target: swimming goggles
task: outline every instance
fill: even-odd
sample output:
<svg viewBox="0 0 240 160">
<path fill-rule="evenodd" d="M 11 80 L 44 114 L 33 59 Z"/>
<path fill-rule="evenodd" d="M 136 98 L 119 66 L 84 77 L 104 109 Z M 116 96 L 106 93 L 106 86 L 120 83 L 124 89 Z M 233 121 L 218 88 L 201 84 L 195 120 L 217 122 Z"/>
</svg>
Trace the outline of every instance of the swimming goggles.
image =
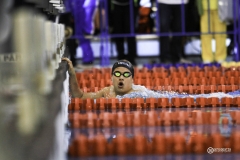
<svg viewBox="0 0 240 160">
<path fill-rule="evenodd" d="M 113 74 L 114 76 L 119 77 L 122 75 L 123 75 L 123 77 L 127 78 L 131 76 L 131 73 L 130 72 L 126 72 L 122 73 L 118 71 L 115 71 Z"/>
</svg>

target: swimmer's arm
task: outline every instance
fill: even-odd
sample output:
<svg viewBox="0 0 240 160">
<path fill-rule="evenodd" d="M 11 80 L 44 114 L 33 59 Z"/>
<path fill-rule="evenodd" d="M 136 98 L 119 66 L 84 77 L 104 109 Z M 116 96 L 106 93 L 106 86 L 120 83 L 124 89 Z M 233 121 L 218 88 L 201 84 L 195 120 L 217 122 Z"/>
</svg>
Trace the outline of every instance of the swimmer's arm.
<svg viewBox="0 0 240 160">
<path fill-rule="evenodd" d="M 68 66 L 69 66 L 68 70 L 69 76 L 69 81 L 70 91 L 72 98 L 80 98 L 84 99 L 89 98 L 95 99 L 99 98 L 104 97 L 105 94 L 108 90 L 109 92 L 109 87 L 106 87 L 101 90 L 97 92 L 88 92 L 86 93 L 82 91 L 84 90 L 81 90 L 78 84 L 78 83 L 75 71 L 71 61 L 67 58 L 66 59 L 65 57 L 61 59 L 64 60 L 68 62 Z"/>
<path fill-rule="evenodd" d="M 100 98 L 104 96 L 104 90 L 101 90 L 97 92 L 83 92 L 83 90 L 81 90 L 78 84 L 76 76 L 75 71 L 73 72 L 69 72 L 70 78 L 69 77 L 70 88 L 70 92 L 72 96 L 72 98 L 80 98 L 84 99 L 88 98 L 95 99 Z"/>
<path fill-rule="evenodd" d="M 109 91 L 109 87 L 106 87 L 100 90 L 101 91 L 93 92 L 86 92 L 88 93 L 84 92 L 82 98 L 83 99 L 89 98 L 93 99 L 97 99 L 103 97 L 105 97 L 105 94 Z"/>
<path fill-rule="evenodd" d="M 81 90 L 78 84 L 76 74 L 74 68 L 69 68 L 69 85 L 70 91 L 72 98 L 79 98 L 83 97 L 84 94 L 83 90 Z"/>
<path fill-rule="evenodd" d="M 83 97 L 84 92 L 82 92 L 84 91 L 80 89 L 78 84 L 76 74 L 73 66 L 71 61 L 68 58 L 64 57 L 62 59 L 63 61 L 67 61 L 68 65 L 69 81 L 69 85 L 70 93 L 73 98 L 79 98 Z"/>
</svg>

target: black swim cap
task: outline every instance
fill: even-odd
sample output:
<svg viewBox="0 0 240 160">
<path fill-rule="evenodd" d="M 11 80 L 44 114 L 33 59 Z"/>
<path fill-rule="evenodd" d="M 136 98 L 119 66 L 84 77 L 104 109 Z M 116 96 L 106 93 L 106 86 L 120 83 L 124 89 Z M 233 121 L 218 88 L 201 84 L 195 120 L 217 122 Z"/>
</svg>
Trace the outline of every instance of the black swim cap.
<svg viewBox="0 0 240 160">
<path fill-rule="evenodd" d="M 112 75 L 113 73 L 113 71 L 118 67 L 124 67 L 127 68 L 131 73 L 133 78 L 134 76 L 134 70 L 133 66 L 129 61 L 125 60 L 120 60 L 116 62 L 113 64 L 112 71 Z"/>
</svg>

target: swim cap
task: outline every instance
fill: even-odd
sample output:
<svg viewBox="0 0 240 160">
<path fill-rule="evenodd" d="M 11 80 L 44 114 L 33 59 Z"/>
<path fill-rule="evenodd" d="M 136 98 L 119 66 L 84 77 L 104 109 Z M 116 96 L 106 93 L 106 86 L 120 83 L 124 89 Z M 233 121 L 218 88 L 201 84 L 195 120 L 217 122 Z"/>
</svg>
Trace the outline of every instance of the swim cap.
<svg viewBox="0 0 240 160">
<path fill-rule="evenodd" d="M 127 68 L 131 73 L 133 78 L 134 76 L 134 69 L 132 65 L 129 61 L 125 60 L 120 60 L 116 62 L 115 62 L 112 68 L 112 73 L 113 75 L 113 71 L 118 67 L 124 67 Z"/>
</svg>

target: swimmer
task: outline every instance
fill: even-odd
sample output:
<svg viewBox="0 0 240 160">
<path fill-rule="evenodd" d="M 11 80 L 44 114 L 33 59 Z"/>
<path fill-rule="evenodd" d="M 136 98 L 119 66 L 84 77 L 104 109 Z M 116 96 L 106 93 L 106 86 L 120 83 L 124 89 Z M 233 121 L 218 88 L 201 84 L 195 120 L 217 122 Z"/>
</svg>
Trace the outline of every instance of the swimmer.
<svg viewBox="0 0 240 160">
<path fill-rule="evenodd" d="M 82 90 L 79 88 L 74 68 L 71 61 L 67 58 L 62 58 L 62 60 L 64 60 L 68 62 L 69 67 L 68 71 L 70 76 L 69 80 L 70 86 L 70 92 L 72 97 L 75 98 L 80 98 L 84 99 L 89 98 L 95 99 L 103 97 L 106 98 L 120 98 L 118 99 L 127 98 L 135 98 L 139 97 L 144 98 L 154 97 L 152 98 L 169 97 L 169 98 L 176 97 L 192 97 L 195 99 L 199 97 L 216 97 L 220 98 L 225 97 L 235 97 L 240 96 L 240 92 L 239 90 L 228 93 L 219 92 L 215 93 L 203 94 L 194 94 L 180 93 L 172 91 L 155 91 L 147 89 L 145 86 L 137 85 L 136 86 L 133 82 L 134 73 L 134 69 L 132 65 L 129 61 L 125 60 L 120 60 L 113 64 L 112 71 L 112 75 L 111 79 L 113 85 L 104 88 L 97 92 L 90 92 L 86 93 Z"/>
<path fill-rule="evenodd" d="M 103 97 L 108 98 L 114 98 L 118 96 L 122 96 L 126 94 L 128 94 L 132 92 L 136 92 L 138 90 L 133 89 L 133 84 L 134 70 L 133 66 L 129 61 L 125 60 L 120 60 L 114 63 L 112 67 L 112 74 L 111 78 L 112 82 L 113 85 L 104 88 L 97 92 L 87 92 L 89 93 L 83 92 L 83 91 L 79 86 L 77 80 L 75 71 L 71 61 L 67 58 L 62 58 L 63 61 L 67 61 L 69 67 L 68 71 L 69 75 L 70 91 L 72 97 L 75 98 L 80 98 L 84 99 L 89 98 L 95 99 Z"/>
</svg>

